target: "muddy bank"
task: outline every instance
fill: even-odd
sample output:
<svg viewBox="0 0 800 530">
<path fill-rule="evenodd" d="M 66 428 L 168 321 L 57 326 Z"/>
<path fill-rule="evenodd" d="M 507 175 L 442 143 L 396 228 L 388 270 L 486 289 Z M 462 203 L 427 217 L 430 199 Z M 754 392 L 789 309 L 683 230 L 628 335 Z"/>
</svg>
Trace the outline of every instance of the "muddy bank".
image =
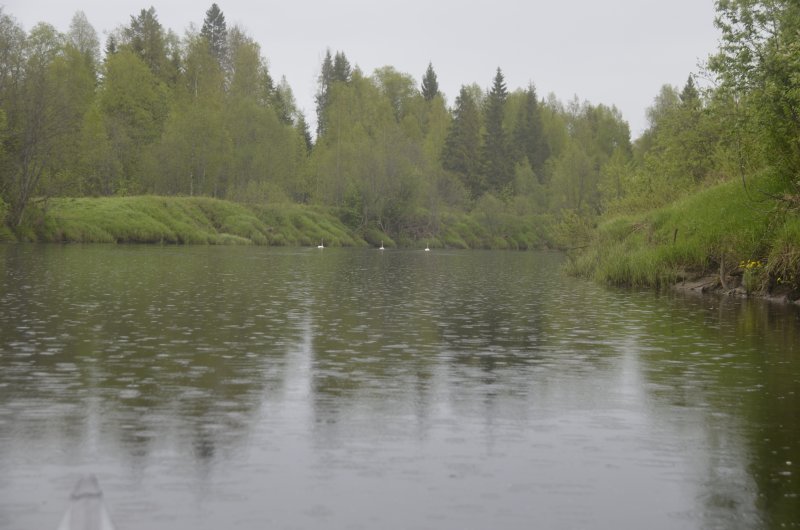
<svg viewBox="0 0 800 530">
<path fill-rule="evenodd" d="M 708 275 L 689 280 L 688 279 L 672 285 L 672 290 L 679 292 L 725 296 L 731 296 L 745 298 L 761 299 L 776 303 L 800 306 L 800 297 L 797 292 L 787 288 L 779 289 L 769 292 L 749 292 L 742 286 L 739 278 L 727 278 L 724 286 L 718 275 Z"/>
</svg>

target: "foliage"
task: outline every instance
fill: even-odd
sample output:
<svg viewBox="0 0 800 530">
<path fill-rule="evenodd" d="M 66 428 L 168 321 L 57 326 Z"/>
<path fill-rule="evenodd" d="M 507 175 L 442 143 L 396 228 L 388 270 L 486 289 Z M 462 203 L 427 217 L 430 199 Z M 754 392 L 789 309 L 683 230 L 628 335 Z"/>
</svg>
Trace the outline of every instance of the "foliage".
<svg viewBox="0 0 800 530">
<path fill-rule="evenodd" d="M 733 259 L 767 259 L 759 280 L 766 285 L 796 277 L 794 214 L 800 182 L 799 8 L 786 0 L 719 0 L 717 7 L 722 46 L 707 66 L 717 85 L 702 88 L 691 74 L 682 89 L 665 84 L 648 111 L 649 128 L 632 143 L 629 127 L 615 107 L 575 99 L 564 104 L 552 94 L 540 99 L 532 83 L 523 89 L 509 89 L 499 68 L 488 91 L 474 82 L 463 85 L 449 108 L 430 62 L 420 82 L 388 64 L 366 75 L 341 51 L 326 50 L 317 82 L 315 138 L 285 78 L 274 77 L 260 46 L 239 26 L 228 26 L 218 4 L 207 9 L 201 30 L 191 29 L 181 39 L 161 25 L 154 8 L 142 10 L 110 35 L 103 55 L 96 34 L 83 13 L 77 13 L 66 35 L 43 23 L 26 32 L 0 9 L 0 195 L 7 224 L 18 237 L 57 239 L 90 232 L 89 220 L 98 223 L 98 233 L 86 239 L 204 241 L 217 237 L 187 229 L 191 220 L 210 219 L 212 198 L 234 200 L 256 217 L 232 215 L 230 236 L 268 244 L 314 244 L 317 238 L 339 244 L 421 245 L 485 248 L 579 247 L 597 240 L 574 264 L 610 281 L 655 284 L 681 276 L 686 270 L 735 269 Z M 741 213 L 758 201 L 768 201 L 770 211 L 781 211 L 785 221 L 774 220 L 768 235 L 761 222 L 743 223 Z M 108 206 L 54 201 L 53 197 L 115 196 Z M 169 216 L 151 209 L 154 193 L 175 200 Z M 103 215 L 139 226 L 132 234 L 103 223 Z M 713 215 L 705 200 L 724 200 L 725 215 Z M 102 214 L 70 217 L 65 205 Z M 703 230 L 684 224 L 690 219 L 710 225 Z M 127 195 L 147 195 L 146 199 L 122 201 Z M 754 243 L 775 237 L 776 245 Z M 599 251 L 614 250 L 608 259 Z"/>
<path fill-rule="evenodd" d="M 420 85 L 412 76 L 385 65 L 366 77 L 342 51 L 327 51 L 321 66 L 317 96 L 317 134 L 314 140 L 284 77 L 276 85 L 260 47 L 241 27 L 229 27 L 219 6 L 212 3 L 199 30 L 190 29 L 182 39 L 163 27 L 154 8 L 143 9 L 110 35 L 102 57 L 95 32 L 82 13 L 77 13 L 66 36 L 43 24 L 26 35 L 11 17 L 3 15 L 0 33 L 4 53 L 0 59 L 0 101 L 4 118 L 0 193 L 9 206 L 9 216 L 18 227 L 31 203 L 55 196 L 98 196 L 147 194 L 224 197 L 252 205 L 292 201 L 334 209 L 350 228 L 362 234 L 383 234 L 389 240 L 412 242 L 440 237 L 453 214 L 480 220 L 494 227 L 452 235 L 457 246 L 493 246 L 523 248 L 538 244 L 520 228 L 531 215 L 551 215 L 564 207 L 583 208 L 584 200 L 565 202 L 562 197 L 575 178 L 567 158 L 601 140 L 592 127 L 577 149 L 573 146 L 582 116 L 571 116 L 562 106 L 538 101 L 534 88 L 509 92 L 499 68 L 491 90 L 485 93 L 476 83 L 464 85 L 453 109 L 448 109 L 430 62 Z"/>
<path fill-rule="evenodd" d="M 709 68 L 717 75 L 720 85 L 718 90 L 739 103 L 739 115 L 744 122 L 751 122 L 749 129 L 761 137 L 769 161 L 790 181 L 800 173 L 800 86 L 797 81 L 800 76 L 800 5 L 793 1 L 783 0 L 719 0 L 717 4 L 717 15 L 716 23 L 722 34 L 720 50 L 710 61 Z"/>
<path fill-rule="evenodd" d="M 664 207 L 634 216 L 618 216 L 602 222 L 588 248 L 571 262 L 570 269 L 572 273 L 589 276 L 601 281 L 618 285 L 662 287 L 683 279 L 690 279 L 705 275 L 714 275 L 724 282 L 729 275 L 737 274 L 737 263 L 757 261 L 773 252 L 780 240 L 773 231 L 778 212 L 774 202 L 758 203 L 740 192 L 739 182 L 733 181 L 716 185 Z M 766 189 L 776 189 L 780 184 L 774 176 L 761 176 L 757 182 Z"/>
</svg>

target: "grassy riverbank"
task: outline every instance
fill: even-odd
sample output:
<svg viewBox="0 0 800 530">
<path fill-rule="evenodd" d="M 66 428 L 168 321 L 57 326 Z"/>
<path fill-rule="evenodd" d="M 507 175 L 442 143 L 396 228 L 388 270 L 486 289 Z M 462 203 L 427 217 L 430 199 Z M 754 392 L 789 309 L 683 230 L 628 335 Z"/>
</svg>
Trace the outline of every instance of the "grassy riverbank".
<svg viewBox="0 0 800 530">
<path fill-rule="evenodd" d="M 135 196 L 98 198 L 53 198 L 35 203 L 28 210 L 21 226 L 13 230 L 5 226 L 0 227 L 0 241 L 107 243 L 226 244 L 251 244 L 281 246 L 315 246 L 324 240 L 326 246 L 341 246 L 350 247 L 383 244 L 388 247 L 415 247 L 429 245 L 434 248 L 470 248 L 522 250 L 555 246 L 555 223 L 551 216 L 526 216 L 513 214 L 501 207 L 480 209 L 470 214 L 457 212 L 440 214 L 435 221 L 420 221 L 424 229 L 392 236 L 374 227 L 358 228 L 349 227 L 335 211 L 295 204 L 247 205 L 204 197 Z"/>
<path fill-rule="evenodd" d="M 175 197 L 137 196 L 133 197 L 88 198 L 67 198 L 51 199 L 30 209 L 23 224 L 16 232 L 16 238 L 23 241 L 49 242 L 214 244 L 304 245 L 318 244 L 324 238 L 326 245 L 345 246 L 365 245 L 364 241 L 353 234 L 339 221 L 331 215 L 311 209 L 285 205 L 255 209 L 244 205 L 205 197 Z"/>
<path fill-rule="evenodd" d="M 710 287 L 749 293 L 784 293 L 794 300 L 800 292 L 800 216 L 791 197 L 785 194 L 785 186 L 776 179 L 764 176 L 750 181 L 746 190 L 741 181 L 727 182 L 711 187 L 664 207 L 639 215 L 613 217 L 602 221 L 585 248 L 572 255 L 568 267 L 570 273 L 613 285 L 662 288 L 705 277 L 712 280 Z"/>
</svg>

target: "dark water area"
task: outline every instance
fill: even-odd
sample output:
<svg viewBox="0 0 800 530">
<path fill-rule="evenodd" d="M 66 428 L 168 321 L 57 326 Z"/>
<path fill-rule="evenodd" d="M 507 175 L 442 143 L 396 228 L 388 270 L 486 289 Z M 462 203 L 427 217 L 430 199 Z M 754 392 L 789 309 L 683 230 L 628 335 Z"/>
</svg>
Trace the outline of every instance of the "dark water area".
<svg viewBox="0 0 800 530">
<path fill-rule="evenodd" d="M 0 529 L 54 529 L 67 506 L 71 487 L 85 472 L 98 475 L 108 508 L 119 530 L 248 529 L 515 529 L 532 528 L 763 529 L 800 527 L 800 314 L 797 309 L 757 301 L 611 290 L 565 277 L 558 271 L 564 257 L 550 253 L 475 252 L 207 247 L 0 245 Z"/>
</svg>

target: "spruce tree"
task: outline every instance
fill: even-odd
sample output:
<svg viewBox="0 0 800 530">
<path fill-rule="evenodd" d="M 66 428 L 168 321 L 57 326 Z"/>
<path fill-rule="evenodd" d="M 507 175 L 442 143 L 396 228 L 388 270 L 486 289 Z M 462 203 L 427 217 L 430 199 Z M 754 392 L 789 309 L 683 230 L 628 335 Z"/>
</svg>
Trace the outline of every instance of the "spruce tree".
<svg viewBox="0 0 800 530">
<path fill-rule="evenodd" d="M 323 61 L 320 74 L 318 78 L 318 89 L 315 96 L 317 120 L 317 140 L 323 135 L 326 129 L 325 113 L 329 103 L 330 89 L 334 81 L 334 65 L 330 50 L 327 48 L 325 57 Z"/>
<path fill-rule="evenodd" d="M 319 138 L 324 134 L 326 127 L 325 113 L 330 102 L 330 94 L 332 87 L 335 82 L 348 83 L 352 80 L 352 68 L 344 52 L 339 51 L 333 57 L 329 49 L 327 49 L 318 80 L 318 90 L 315 96 L 317 119 L 317 138 Z"/>
<path fill-rule="evenodd" d="M 485 114 L 485 130 L 482 163 L 482 167 L 484 178 L 491 190 L 498 192 L 503 190 L 513 181 L 513 163 L 505 130 L 503 126 L 505 107 L 508 94 L 503 75 L 498 67 L 492 88 L 488 95 Z"/>
<path fill-rule="evenodd" d="M 680 99 L 683 106 L 694 109 L 699 108 L 700 104 L 700 94 L 694 83 L 693 76 L 690 75 L 680 95 Z"/>
<path fill-rule="evenodd" d="M 421 86 L 422 95 L 426 101 L 431 101 L 439 92 L 437 76 L 434 71 L 431 63 L 430 62 L 423 78 Z"/>
<path fill-rule="evenodd" d="M 293 125 L 297 110 L 295 98 L 286 78 L 283 75 L 280 82 L 276 87 L 272 88 L 268 87 L 269 94 L 272 94 L 272 104 L 277 116 L 281 122 L 287 125 Z M 271 84 L 271 77 L 268 76 L 269 81 L 266 81 Z"/>
<path fill-rule="evenodd" d="M 335 55 L 333 63 L 333 80 L 340 82 L 347 83 L 351 80 L 352 70 L 351 66 L 344 52 L 339 51 Z"/>
<path fill-rule="evenodd" d="M 515 161 L 521 161 L 526 160 L 542 184 L 544 179 L 544 165 L 549 155 L 549 148 L 544 136 L 540 110 L 534 86 L 531 84 L 526 91 L 524 101 L 519 110 L 513 136 L 513 148 Z"/>
<path fill-rule="evenodd" d="M 217 58 L 218 62 L 222 63 L 226 53 L 227 45 L 227 29 L 224 15 L 217 4 L 213 3 L 211 7 L 207 10 L 204 22 L 200 33 L 207 41 L 212 54 Z"/>
<path fill-rule="evenodd" d="M 309 154 L 311 153 L 313 146 L 313 142 L 309 128 L 305 116 L 302 112 L 298 112 L 297 119 L 295 124 L 295 128 L 301 136 L 304 142 L 306 148 L 306 152 Z"/>
<path fill-rule="evenodd" d="M 480 167 L 481 139 L 481 119 L 477 103 L 466 87 L 462 86 L 459 95 L 456 99 L 453 120 L 447 135 L 442 153 L 442 165 L 444 169 L 457 173 L 473 198 L 477 198 L 484 192 L 486 187 L 481 175 Z"/>
<path fill-rule="evenodd" d="M 131 21 L 129 26 L 123 29 L 123 34 L 129 48 L 144 61 L 155 75 L 163 79 L 167 77 L 168 67 L 167 46 L 164 29 L 158 20 L 155 9 L 151 6 L 148 10 L 142 9 L 138 17 L 131 16 Z"/>
</svg>

